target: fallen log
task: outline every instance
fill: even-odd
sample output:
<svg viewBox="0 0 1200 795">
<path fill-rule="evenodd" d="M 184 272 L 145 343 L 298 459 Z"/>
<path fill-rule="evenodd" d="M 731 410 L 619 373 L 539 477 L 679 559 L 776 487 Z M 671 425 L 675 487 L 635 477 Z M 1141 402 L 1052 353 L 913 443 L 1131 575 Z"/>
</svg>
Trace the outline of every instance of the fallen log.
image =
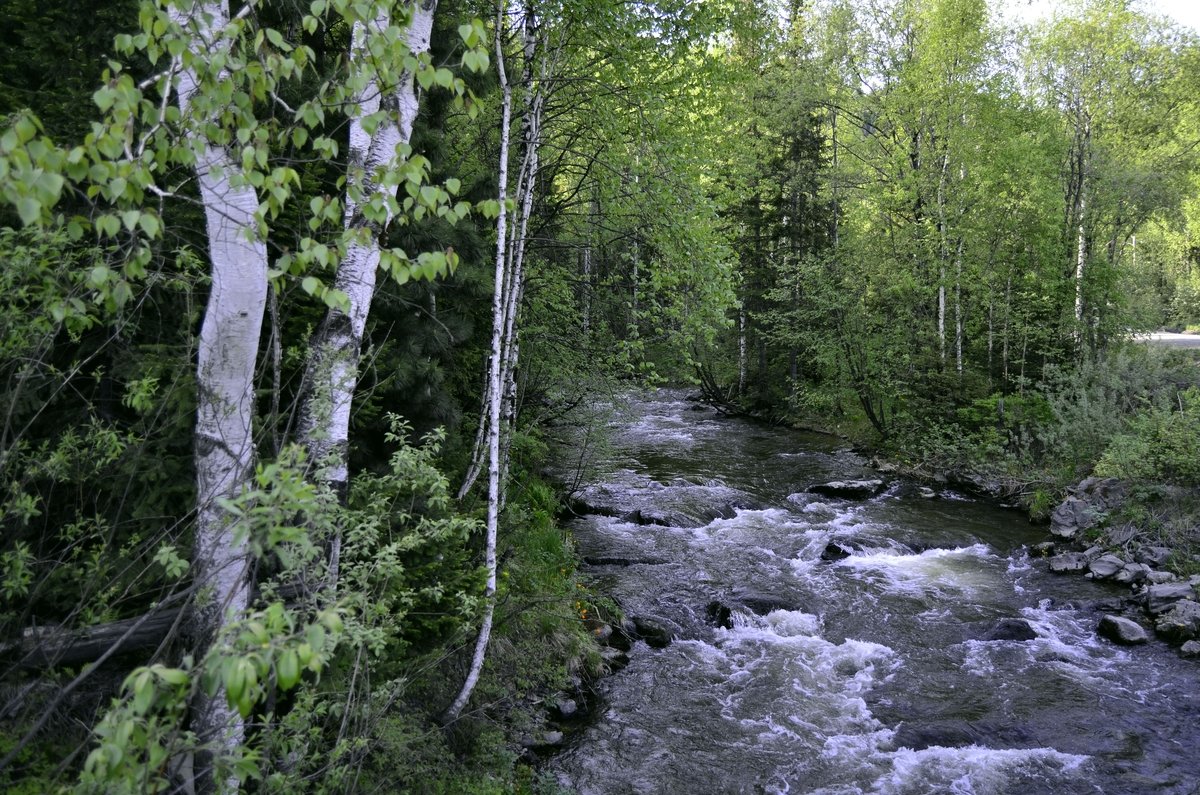
<svg viewBox="0 0 1200 795">
<path fill-rule="evenodd" d="M 161 609 L 146 615 L 78 629 L 70 629 L 57 625 L 26 628 L 20 638 L 0 642 L 0 659 L 11 660 L 10 665 L 20 669 L 43 669 L 58 666 L 71 666 L 95 661 L 111 649 L 113 655 L 151 652 L 163 642 L 179 620 L 183 607 Z"/>
</svg>

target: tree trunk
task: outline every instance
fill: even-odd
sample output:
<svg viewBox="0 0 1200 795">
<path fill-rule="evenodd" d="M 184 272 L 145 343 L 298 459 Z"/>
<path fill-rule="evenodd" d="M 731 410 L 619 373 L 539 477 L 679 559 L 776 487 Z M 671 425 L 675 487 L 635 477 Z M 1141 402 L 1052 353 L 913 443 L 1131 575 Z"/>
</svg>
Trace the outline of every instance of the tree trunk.
<svg viewBox="0 0 1200 795">
<path fill-rule="evenodd" d="M 358 232 L 338 267 L 334 287 L 348 295 L 348 308 L 331 307 L 313 338 L 305 376 L 299 432 L 311 465 L 320 468 L 321 476 L 343 503 L 347 497 L 349 484 L 348 451 L 351 408 L 357 385 L 360 353 L 381 255 L 380 237 L 394 216 L 390 205 L 386 211 L 386 220 L 382 225 L 366 220 L 360 208 L 382 189 L 381 180 L 388 168 L 400 158 L 411 137 L 419 105 L 412 72 L 405 72 L 393 89 L 372 79 L 355 100 L 360 109 L 350 123 L 344 220 L 345 228 Z M 407 36 L 407 49 L 414 55 L 428 51 L 436 0 L 420 0 L 412 4 Z M 369 58 L 367 50 L 369 39 L 386 31 L 391 21 L 389 13 L 381 12 L 372 22 L 353 25 L 350 61 L 360 69 Z M 329 559 L 330 581 L 336 584 L 341 538 L 332 539 Z M 383 109 L 387 113 L 372 135 L 365 130 L 362 119 Z"/>
<path fill-rule="evenodd" d="M 500 421 L 503 401 L 501 348 L 506 322 L 507 292 L 512 288 L 506 253 L 508 239 L 507 216 L 508 168 L 512 107 L 512 90 L 506 74 L 503 49 L 505 9 L 505 0 L 501 0 L 497 7 L 496 28 L 496 68 L 502 96 L 498 188 L 497 245 L 494 271 L 493 326 L 486 395 L 489 490 L 486 525 L 485 564 L 487 572 L 484 613 L 467 676 L 457 695 L 441 716 L 443 724 L 457 719 L 467 704 L 482 671 L 494 618 L 497 583 L 497 535 L 499 511 L 500 473 Z M 459 494 L 469 491 L 470 483 L 465 483 Z"/>
<path fill-rule="evenodd" d="M 205 215 L 212 284 L 200 333 L 197 374 L 198 407 L 195 434 L 195 464 L 197 475 L 197 511 L 192 574 L 202 590 L 193 607 L 192 629 L 202 649 L 214 643 L 225 624 L 243 614 L 249 603 L 251 588 L 246 540 L 235 538 L 233 521 L 220 502 L 237 496 L 252 476 L 256 456 L 253 442 L 254 376 L 267 293 L 267 250 L 257 233 L 258 197 L 242 179 L 239 161 L 225 147 L 209 145 L 200 131 L 207 119 L 197 119 L 189 138 L 196 151 L 196 174 Z M 229 752 L 242 742 L 244 728 L 241 719 L 227 706 L 223 689 L 209 697 L 201 690 L 194 705 L 193 727 L 201 741 L 219 749 L 215 753 Z M 187 10 L 172 9 L 173 20 L 194 33 L 190 48 L 193 59 L 200 61 L 221 45 L 219 36 L 230 21 L 223 2 L 196 3 Z M 186 118 L 202 82 L 194 68 L 183 68 L 178 81 L 179 104 Z M 211 758 L 202 759 L 197 774 L 200 790 L 215 790 Z"/>
</svg>

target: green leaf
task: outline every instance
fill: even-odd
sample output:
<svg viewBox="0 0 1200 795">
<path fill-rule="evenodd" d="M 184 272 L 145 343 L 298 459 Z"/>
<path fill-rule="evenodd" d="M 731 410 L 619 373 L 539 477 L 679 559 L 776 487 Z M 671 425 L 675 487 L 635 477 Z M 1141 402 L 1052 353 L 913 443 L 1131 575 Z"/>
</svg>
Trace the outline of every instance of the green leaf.
<svg viewBox="0 0 1200 795">
<path fill-rule="evenodd" d="M 25 196 L 17 200 L 16 204 L 16 208 L 23 224 L 30 225 L 39 221 L 41 217 L 42 204 L 32 197 Z"/>
<path fill-rule="evenodd" d="M 446 190 L 452 195 L 457 195 L 461 187 L 461 181 L 453 177 L 445 179 Z"/>
<path fill-rule="evenodd" d="M 302 280 L 301 285 L 302 289 L 309 295 L 313 295 L 321 288 L 321 282 L 316 276 L 307 276 Z"/>
<path fill-rule="evenodd" d="M 276 671 L 278 683 L 283 690 L 290 690 L 298 682 L 300 674 L 300 665 L 297 652 L 289 649 L 282 652 L 277 660 Z"/>
</svg>

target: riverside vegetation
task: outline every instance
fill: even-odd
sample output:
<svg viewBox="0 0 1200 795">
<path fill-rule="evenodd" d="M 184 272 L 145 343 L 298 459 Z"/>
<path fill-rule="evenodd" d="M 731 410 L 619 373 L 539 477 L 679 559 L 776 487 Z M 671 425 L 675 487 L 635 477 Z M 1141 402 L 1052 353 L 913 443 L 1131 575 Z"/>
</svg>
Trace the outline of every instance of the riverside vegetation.
<svg viewBox="0 0 1200 795">
<path fill-rule="evenodd" d="M 570 711 L 615 658 L 607 628 L 622 625 L 618 607 L 590 588 L 558 516 L 603 438 L 594 400 L 632 384 L 695 383 L 720 407 L 843 432 L 916 472 L 993 483 L 1047 517 L 1070 486 L 1091 475 L 1121 479 L 1131 497 L 1084 533 L 1100 547 L 1167 547 L 1177 575 L 1199 574 L 1200 365 L 1187 351 L 1158 351 L 1128 341 L 1132 331 L 1200 325 L 1198 35 L 1123 0 L 1078 1 L 1034 26 L 1016 26 L 982 0 L 544 2 L 199 0 L 15 1 L 0 9 L 0 663 L 0 785 L 12 792 L 349 791 L 503 792 L 555 790 L 538 765 L 549 707 Z"/>
</svg>

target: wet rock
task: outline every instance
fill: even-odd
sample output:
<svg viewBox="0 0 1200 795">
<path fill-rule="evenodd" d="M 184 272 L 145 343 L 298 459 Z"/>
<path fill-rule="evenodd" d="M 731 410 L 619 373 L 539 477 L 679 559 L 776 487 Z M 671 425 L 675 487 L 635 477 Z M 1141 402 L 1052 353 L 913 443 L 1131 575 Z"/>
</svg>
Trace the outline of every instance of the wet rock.
<svg viewBox="0 0 1200 795">
<path fill-rule="evenodd" d="M 799 609 L 792 600 L 774 594 L 739 590 L 734 593 L 734 600 L 747 610 L 757 615 L 766 615 L 775 610 L 794 610 Z"/>
<path fill-rule="evenodd" d="M 1033 545 L 1030 549 L 1030 555 L 1037 557 L 1049 557 L 1054 554 L 1056 547 L 1055 542 L 1050 541 Z"/>
<path fill-rule="evenodd" d="M 714 600 L 706 606 L 706 619 L 707 623 L 715 627 L 723 628 L 727 629 L 732 628 L 732 611 L 730 607 L 719 601 Z"/>
<path fill-rule="evenodd" d="M 566 698 L 559 701 L 552 710 L 552 714 L 559 719 L 568 719 L 578 714 L 579 708 L 578 702 L 573 699 Z"/>
<path fill-rule="evenodd" d="M 906 748 L 916 751 L 924 750 L 933 747 L 952 748 L 970 746 L 980 741 L 979 733 L 975 732 L 964 722 L 954 722 L 915 724 L 905 722 L 898 727 L 892 741 L 896 748 Z"/>
<path fill-rule="evenodd" d="M 845 544 L 836 542 L 830 542 L 825 548 L 821 554 L 820 559 L 828 562 L 840 560 L 853 556 L 853 548 Z"/>
<path fill-rule="evenodd" d="M 1200 641 L 1196 640 L 1192 640 L 1183 644 L 1180 650 L 1180 654 L 1185 657 L 1192 658 L 1200 658 Z"/>
<path fill-rule="evenodd" d="M 1104 548 L 1097 546 L 1093 546 L 1088 548 L 1082 553 L 1089 562 L 1103 555 L 1104 553 Z"/>
<path fill-rule="evenodd" d="M 986 641 L 1028 641 L 1038 638 L 1037 634 L 1029 623 L 1022 619 L 1014 619 L 1010 618 L 1000 620 L 980 639 Z"/>
<path fill-rule="evenodd" d="M 1127 563 L 1122 570 L 1117 572 L 1112 579 L 1119 583 L 1133 585 L 1145 581 L 1151 572 L 1150 567 L 1144 564 L 1136 563 Z"/>
<path fill-rule="evenodd" d="M 657 512 L 639 509 L 636 509 L 620 517 L 623 521 L 642 526 L 672 526 L 675 524 L 667 515 Z"/>
<path fill-rule="evenodd" d="M 1143 547 L 1136 552 L 1135 557 L 1136 561 L 1153 567 L 1160 568 L 1167 563 L 1171 555 L 1171 550 L 1166 547 L 1159 547 Z"/>
<path fill-rule="evenodd" d="M 675 639 L 672 630 L 656 619 L 641 617 L 634 617 L 633 622 L 638 638 L 642 640 L 652 648 L 665 648 Z"/>
<path fill-rule="evenodd" d="M 1155 625 L 1156 632 L 1167 641 L 1176 644 L 1182 644 L 1200 638 L 1200 603 L 1188 600 L 1177 602 L 1174 607 L 1159 618 Z"/>
<path fill-rule="evenodd" d="M 1057 555 L 1049 559 L 1049 570 L 1054 573 L 1069 573 L 1085 571 L 1088 567 L 1088 561 L 1086 557 L 1083 553 L 1075 552 L 1070 552 Z"/>
<path fill-rule="evenodd" d="M 1125 561 L 1114 555 L 1108 554 L 1100 557 L 1092 561 L 1088 564 L 1088 568 L 1095 578 L 1100 579 L 1110 578 L 1125 567 Z"/>
<path fill-rule="evenodd" d="M 1106 615 L 1101 619 L 1097 628 L 1097 634 L 1120 645 L 1135 645 L 1145 643 L 1150 639 L 1146 630 L 1139 624 L 1131 619 L 1110 615 Z"/>
<path fill-rule="evenodd" d="M 586 500 L 582 498 L 575 498 L 568 501 L 566 506 L 569 513 L 578 516 L 591 515 L 613 517 L 618 516 L 619 512 L 610 506 L 600 505 Z"/>
<path fill-rule="evenodd" d="M 864 479 L 858 480 L 832 481 L 811 486 L 807 490 L 812 493 L 848 498 L 862 498 L 871 496 L 884 489 L 884 481 L 880 479 Z"/>
<path fill-rule="evenodd" d="M 628 655 L 622 650 L 610 646 L 601 648 L 600 653 L 602 663 L 609 673 L 614 673 L 622 669 L 628 665 L 629 661 Z"/>
<path fill-rule="evenodd" d="M 1163 571 L 1150 571 L 1147 576 L 1147 581 L 1152 584 L 1156 585 L 1173 582 L 1178 579 L 1176 575 L 1171 572 Z"/>
<path fill-rule="evenodd" d="M 1173 582 L 1164 584 L 1148 586 L 1143 593 L 1146 608 L 1153 616 L 1169 611 L 1179 600 L 1190 599 L 1195 596 L 1195 591 L 1189 583 L 1183 582 Z"/>
<path fill-rule="evenodd" d="M 922 486 L 918 488 L 918 493 L 921 498 L 928 499 L 933 499 L 937 497 L 937 493 L 931 488 L 926 486 Z"/>
</svg>

